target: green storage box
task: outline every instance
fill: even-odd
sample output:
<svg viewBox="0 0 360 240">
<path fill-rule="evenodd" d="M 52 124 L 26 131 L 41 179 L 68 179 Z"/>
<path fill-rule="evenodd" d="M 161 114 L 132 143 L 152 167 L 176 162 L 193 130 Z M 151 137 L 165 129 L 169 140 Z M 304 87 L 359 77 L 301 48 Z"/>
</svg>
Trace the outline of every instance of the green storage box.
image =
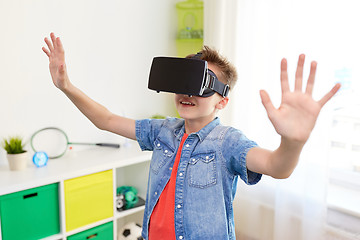
<svg viewBox="0 0 360 240">
<path fill-rule="evenodd" d="M 1 196 L 0 197 L 0 212 L 1 222 L 2 240 L 36 240 L 59 233 L 60 231 L 59 205 L 58 188 L 58 183 L 56 183 Z"/>
<path fill-rule="evenodd" d="M 70 240 L 112 240 L 113 238 L 113 222 L 109 222 L 104 224 L 93 228 L 76 234 L 68 237 L 67 239 Z"/>
</svg>

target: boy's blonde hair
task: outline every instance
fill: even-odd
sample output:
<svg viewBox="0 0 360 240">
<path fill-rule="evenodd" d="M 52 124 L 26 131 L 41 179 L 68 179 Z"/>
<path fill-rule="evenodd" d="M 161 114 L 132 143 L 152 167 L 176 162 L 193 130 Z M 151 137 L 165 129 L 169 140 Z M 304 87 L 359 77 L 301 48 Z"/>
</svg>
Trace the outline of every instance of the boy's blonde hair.
<svg viewBox="0 0 360 240">
<path fill-rule="evenodd" d="M 229 85 L 229 89 L 232 90 L 236 83 L 237 79 L 237 75 L 236 68 L 223 56 L 219 54 L 219 52 L 214 49 L 213 49 L 208 46 L 204 46 L 202 50 L 199 53 L 200 57 L 199 59 L 215 64 L 220 70 L 220 74 L 217 75 L 218 79 L 222 82 Z M 191 55 L 187 56 L 187 58 L 195 57 L 195 53 Z"/>
</svg>

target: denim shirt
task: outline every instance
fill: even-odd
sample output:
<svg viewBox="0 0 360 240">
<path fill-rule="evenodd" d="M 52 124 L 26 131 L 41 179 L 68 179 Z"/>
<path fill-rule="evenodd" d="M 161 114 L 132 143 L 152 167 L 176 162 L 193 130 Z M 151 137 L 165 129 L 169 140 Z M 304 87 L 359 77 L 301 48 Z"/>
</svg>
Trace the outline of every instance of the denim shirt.
<svg viewBox="0 0 360 240">
<path fill-rule="evenodd" d="M 248 151 L 258 144 L 246 138 L 242 132 L 234 128 L 221 125 L 218 117 L 199 131 L 189 135 L 184 144 L 178 168 L 175 195 L 175 227 L 176 239 L 183 240 L 189 239 L 194 240 L 212 240 L 235 239 L 233 208 L 232 204 L 235 195 L 238 176 L 247 184 L 256 184 L 263 175 L 246 170 L 246 156 Z M 158 200 L 170 177 L 176 153 L 185 130 L 184 119 L 168 118 L 164 120 L 146 119 L 136 121 L 136 134 L 137 140 L 142 150 L 153 151 L 150 167 L 142 234 L 144 238 L 148 240 L 148 229 L 151 214 Z"/>
</svg>

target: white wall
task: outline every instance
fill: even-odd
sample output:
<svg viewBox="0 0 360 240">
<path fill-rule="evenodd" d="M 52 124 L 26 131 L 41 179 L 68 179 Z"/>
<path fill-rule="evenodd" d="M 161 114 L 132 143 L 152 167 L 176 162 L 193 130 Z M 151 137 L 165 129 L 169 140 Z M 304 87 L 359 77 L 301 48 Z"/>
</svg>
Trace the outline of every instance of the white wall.
<svg viewBox="0 0 360 240">
<path fill-rule="evenodd" d="M 28 139 L 34 131 L 47 126 L 57 126 L 63 128 L 73 141 L 90 141 L 117 140 L 113 134 L 105 133 L 95 128 L 52 83 L 48 68 L 48 59 L 41 49 L 45 44 L 43 40 L 52 31 L 61 37 L 65 49 L 68 72 L 73 83 L 94 99 L 116 113 L 134 118 L 145 118 L 157 113 L 165 115 L 172 114 L 173 104 L 171 97 L 165 94 L 158 94 L 147 89 L 148 74 L 152 58 L 159 55 L 176 55 L 175 40 L 177 23 L 175 6 L 176 0 L 158 0 L 154 1 L 90 0 L 0 0 L 0 104 L 0 138 L 18 134 Z"/>
</svg>

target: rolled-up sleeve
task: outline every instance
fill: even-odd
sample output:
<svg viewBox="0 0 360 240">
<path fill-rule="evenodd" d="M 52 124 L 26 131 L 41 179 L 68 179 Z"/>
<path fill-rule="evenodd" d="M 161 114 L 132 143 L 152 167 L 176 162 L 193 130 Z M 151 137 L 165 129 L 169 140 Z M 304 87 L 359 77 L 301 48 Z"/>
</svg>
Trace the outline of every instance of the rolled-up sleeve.
<svg viewBox="0 0 360 240">
<path fill-rule="evenodd" d="M 256 184 L 261 179 L 262 175 L 258 173 L 248 170 L 246 166 L 246 157 L 249 150 L 254 147 L 258 146 L 256 142 L 250 140 L 240 131 L 236 129 L 232 128 L 227 132 L 222 145 L 222 153 L 225 159 L 227 169 L 231 173 L 235 175 L 239 175 L 240 177 L 246 184 L 251 185 Z"/>
<path fill-rule="evenodd" d="M 164 121 L 165 120 L 159 119 L 145 119 L 141 120 L 137 120 L 135 121 L 136 137 L 138 143 L 142 151 L 152 151 L 153 149 L 153 143 L 155 139 L 159 133 L 161 127 Z"/>
</svg>

